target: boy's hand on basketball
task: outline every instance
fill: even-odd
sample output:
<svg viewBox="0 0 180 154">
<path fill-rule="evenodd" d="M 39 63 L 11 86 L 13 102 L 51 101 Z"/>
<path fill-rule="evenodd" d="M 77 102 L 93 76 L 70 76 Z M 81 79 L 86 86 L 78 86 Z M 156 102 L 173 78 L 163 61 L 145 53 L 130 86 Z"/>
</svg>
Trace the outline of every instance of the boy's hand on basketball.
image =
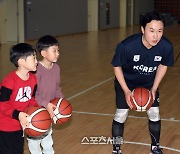
<svg viewBox="0 0 180 154">
<path fill-rule="evenodd" d="M 124 92 L 126 101 L 129 107 L 132 109 L 133 107 L 131 103 L 130 98 L 134 97 L 132 96 L 132 92 L 130 90 L 126 90 L 128 91 Z"/>
<path fill-rule="evenodd" d="M 54 104 L 50 103 L 48 103 L 47 108 L 48 111 L 51 117 L 52 119 L 54 115 L 54 110 L 56 107 Z"/>
<path fill-rule="evenodd" d="M 20 112 L 19 115 L 19 119 L 20 123 L 23 128 L 28 128 L 29 126 L 29 122 L 27 118 L 30 116 L 24 112 Z"/>
</svg>

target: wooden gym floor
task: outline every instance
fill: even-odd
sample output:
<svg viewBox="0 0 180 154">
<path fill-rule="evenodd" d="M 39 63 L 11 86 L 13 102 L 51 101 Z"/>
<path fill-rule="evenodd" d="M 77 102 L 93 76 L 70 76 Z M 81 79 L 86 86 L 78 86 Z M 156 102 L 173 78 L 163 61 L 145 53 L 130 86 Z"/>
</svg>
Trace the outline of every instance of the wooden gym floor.
<svg viewBox="0 0 180 154">
<path fill-rule="evenodd" d="M 139 26 L 125 28 L 113 29 L 103 31 L 86 33 L 68 36 L 58 37 L 58 38 L 61 43 L 61 51 L 60 58 L 58 62 L 61 67 L 62 90 L 66 98 L 71 102 L 73 109 L 73 114 L 71 120 L 67 123 L 63 125 L 53 125 L 53 130 L 54 148 L 57 154 L 112 154 L 112 146 L 110 141 L 111 133 L 111 126 L 115 110 L 115 99 L 113 83 L 114 75 L 111 60 L 114 54 L 114 50 L 117 44 L 126 37 L 134 33 L 139 32 Z M 175 154 L 180 153 L 180 103 L 179 99 L 180 93 L 180 41 L 180 25 L 175 24 L 166 27 L 164 34 L 171 40 L 174 46 L 175 54 L 175 66 L 169 69 L 160 86 L 160 92 L 161 100 L 160 109 L 162 121 L 161 141 L 160 143 L 165 154 Z M 126 122 L 124 135 L 123 154 L 148 154 L 150 151 L 150 138 L 147 126 L 147 122 L 146 113 L 139 113 L 134 111 L 130 111 L 128 120 Z M 15 67 L 9 62 L 9 47 L 13 44 L 9 44 L 1 45 L 0 50 L 0 80 Z M 27 142 L 25 139 L 25 154 L 28 154 Z M 35 44 L 36 40 L 34 41 L 30 41 L 27 43 Z"/>
</svg>

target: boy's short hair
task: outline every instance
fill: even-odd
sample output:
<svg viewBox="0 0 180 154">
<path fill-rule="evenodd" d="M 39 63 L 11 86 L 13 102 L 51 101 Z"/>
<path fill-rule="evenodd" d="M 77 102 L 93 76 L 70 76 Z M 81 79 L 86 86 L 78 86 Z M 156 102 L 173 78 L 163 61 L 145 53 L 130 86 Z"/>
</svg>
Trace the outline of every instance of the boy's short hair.
<svg viewBox="0 0 180 154">
<path fill-rule="evenodd" d="M 21 43 L 17 44 L 13 46 L 12 47 L 10 50 L 10 60 L 17 68 L 18 66 L 18 60 L 21 58 L 25 59 L 29 56 L 34 55 L 34 52 L 36 52 L 35 48 L 31 45 L 26 43 Z"/>
<path fill-rule="evenodd" d="M 141 15 L 140 20 L 140 24 L 145 30 L 145 28 L 147 24 L 148 23 L 149 23 L 153 20 L 162 21 L 165 27 L 165 22 L 163 16 L 159 13 L 155 11 L 150 11 L 152 12 L 148 12 Z"/>
<path fill-rule="evenodd" d="M 59 44 L 58 40 L 54 37 L 50 35 L 46 35 L 42 37 L 38 40 L 38 41 L 36 45 L 36 48 L 38 52 L 42 52 L 40 51 L 45 50 L 51 46 L 55 46 L 53 45 L 59 46 Z"/>
</svg>

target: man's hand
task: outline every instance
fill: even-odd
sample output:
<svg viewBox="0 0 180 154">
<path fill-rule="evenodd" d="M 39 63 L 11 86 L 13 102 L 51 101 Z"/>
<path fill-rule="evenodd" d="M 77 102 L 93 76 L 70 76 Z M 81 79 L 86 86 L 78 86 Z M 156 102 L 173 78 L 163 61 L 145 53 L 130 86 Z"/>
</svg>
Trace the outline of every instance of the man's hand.
<svg viewBox="0 0 180 154">
<path fill-rule="evenodd" d="M 128 90 L 124 92 L 126 101 L 129 107 L 132 109 L 133 107 L 131 103 L 130 98 L 133 98 L 132 93 L 130 90 Z"/>
<path fill-rule="evenodd" d="M 156 94 L 157 89 L 154 89 L 152 86 L 151 93 L 153 98 L 153 102 L 155 100 Z"/>
</svg>

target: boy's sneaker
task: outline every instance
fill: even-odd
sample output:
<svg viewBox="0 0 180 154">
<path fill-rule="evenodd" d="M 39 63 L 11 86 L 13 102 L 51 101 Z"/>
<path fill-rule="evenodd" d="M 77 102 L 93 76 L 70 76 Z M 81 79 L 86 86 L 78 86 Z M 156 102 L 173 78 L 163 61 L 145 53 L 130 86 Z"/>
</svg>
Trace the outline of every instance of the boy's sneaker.
<svg viewBox="0 0 180 154">
<path fill-rule="evenodd" d="M 121 150 L 117 150 L 119 151 L 113 151 L 112 154 L 122 154 Z"/>
<path fill-rule="evenodd" d="M 163 149 L 158 146 L 157 146 L 153 149 L 151 149 L 151 154 L 163 154 L 162 150 Z"/>
</svg>

